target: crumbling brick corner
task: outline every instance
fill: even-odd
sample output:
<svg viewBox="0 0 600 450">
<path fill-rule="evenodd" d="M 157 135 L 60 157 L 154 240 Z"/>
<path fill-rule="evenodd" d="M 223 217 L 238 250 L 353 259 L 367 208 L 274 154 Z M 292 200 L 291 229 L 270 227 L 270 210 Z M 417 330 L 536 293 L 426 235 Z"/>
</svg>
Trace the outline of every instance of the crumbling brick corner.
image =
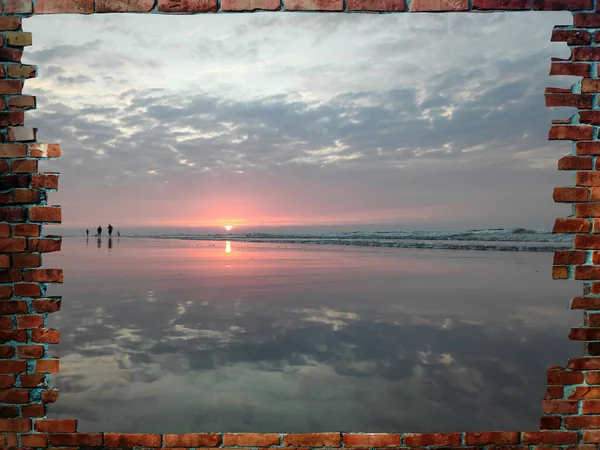
<svg viewBox="0 0 600 450">
<path fill-rule="evenodd" d="M 78 449 L 89 448 L 317 448 L 453 448 L 499 450 L 595 450 L 600 448 L 600 158 L 600 142 L 598 135 L 600 119 L 598 63 L 600 59 L 600 5 L 591 0 L 220 0 L 1 0 L 0 11 L 0 448 L 23 449 L 46 448 Z M 583 325 L 571 329 L 569 338 L 584 342 L 584 357 L 570 359 L 566 367 L 551 367 L 547 372 L 547 393 L 541 404 L 540 430 L 517 432 L 456 432 L 436 434 L 395 433 L 339 433 L 286 434 L 270 433 L 126 434 L 105 432 L 77 433 L 77 420 L 47 420 L 47 404 L 57 401 L 58 391 L 48 387 L 50 374 L 58 372 L 58 358 L 49 354 L 49 344 L 59 343 L 60 331 L 47 328 L 47 314 L 60 310 L 61 298 L 46 296 L 47 284 L 63 282 L 62 270 L 42 268 L 42 253 L 60 251 L 61 236 L 44 235 L 44 224 L 61 222 L 61 207 L 48 205 L 48 192 L 58 189 L 58 173 L 39 172 L 39 160 L 61 157 L 59 144 L 37 143 L 36 129 L 24 127 L 24 112 L 37 108 L 35 97 L 23 94 L 25 80 L 37 77 L 37 67 L 21 64 L 23 48 L 32 44 L 32 34 L 22 31 L 22 20 L 35 14 L 77 14 L 110 13 L 186 14 L 258 11 L 362 12 L 367 13 L 537 11 L 572 11 L 574 24 L 557 26 L 552 33 L 552 41 L 566 42 L 572 53 L 568 59 L 552 58 L 550 74 L 583 77 L 569 89 L 548 88 L 545 93 L 547 106 L 575 107 L 579 111 L 567 120 L 554 120 L 548 138 L 573 141 L 571 154 L 560 159 L 557 169 L 575 171 L 575 185 L 554 189 L 554 201 L 574 204 L 572 216 L 556 219 L 553 232 L 574 234 L 573 250 L 555 252 L 552 278 L 584 281 L 583 295 L 572 300 L 569 308 L 583 310 Z"/>
</svg>

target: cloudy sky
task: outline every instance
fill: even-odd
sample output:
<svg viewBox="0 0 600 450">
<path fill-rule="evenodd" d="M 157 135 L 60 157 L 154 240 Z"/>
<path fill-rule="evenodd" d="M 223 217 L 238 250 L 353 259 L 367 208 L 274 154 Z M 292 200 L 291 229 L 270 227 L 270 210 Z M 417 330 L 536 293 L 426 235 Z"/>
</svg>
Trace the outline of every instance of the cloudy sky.
<svg viewBox="0 0 600 450">
<path fill-rule="evenodd" d="M 570 152 L 570 142 L 549 142 L 547 138 L 552 119 L 567 118 L 575 109 L 545 107 L 543 92 L 546 86 L 569 87 L 576 78 L 548 76 L 551 57 L 568 57 L 567 45 L 549 42 L 553 26 L 572 22 L 570 13 L 528 12 L 489 14 L 348 14 L 270 13 L 176 16 L 140 14 L 54 15 L 37 16 L 24 20 L 23 30 L 32 32 L 34 45 L 26 49 L 22 63 L 38 65 L 38 78 L 26 81 L 23 93 L 38 96 L 38 110 L 26 113 L 26 126 L 39 128 L 38 141 L 61 144 L 63 159 L 41 164 L 42 170 L 60 172 L 60 190 L 50 194 L 49 203 L 63 205 L 63 232 L 111 223 L 119 229 L 219 229 L 229 223 L 239 231 L 286 230 L 461 229 L 491 227 L 518 227 L 551 228 L 555 218 L 570 215 L 570 206 L 553 203 L 552 188 L 571 184 L 571 173 L 556 170 L 557 159 Z"/>
</svg>

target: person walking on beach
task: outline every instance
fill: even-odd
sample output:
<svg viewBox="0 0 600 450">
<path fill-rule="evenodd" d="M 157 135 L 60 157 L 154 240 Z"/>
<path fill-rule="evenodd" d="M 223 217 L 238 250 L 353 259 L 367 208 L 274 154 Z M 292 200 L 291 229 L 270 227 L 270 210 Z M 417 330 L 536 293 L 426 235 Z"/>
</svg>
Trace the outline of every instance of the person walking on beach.
<svg viewBox="0 0 600 450">
<path fill-rule="evenodd" d="M 117 234 L 118 237 L 122 236 L 120 235 L 120 231 L 118 231 Z"/>
<path fill-rule="evenodd" d="M 86 236 L 89 237 L 89 229 L 86 229 Z"/>
<path fill-rule="evenodd" d="M 109 237 L 111 237 L 113 229 L 112 225 L 110 223 L 107 228 L 108 229 Z"/>
<path fill-rule="evenodd" d="M 102 228 L 100 225 L 97 230 L 97 236 L 101 236 L 102 232 Z"/>
</svg>

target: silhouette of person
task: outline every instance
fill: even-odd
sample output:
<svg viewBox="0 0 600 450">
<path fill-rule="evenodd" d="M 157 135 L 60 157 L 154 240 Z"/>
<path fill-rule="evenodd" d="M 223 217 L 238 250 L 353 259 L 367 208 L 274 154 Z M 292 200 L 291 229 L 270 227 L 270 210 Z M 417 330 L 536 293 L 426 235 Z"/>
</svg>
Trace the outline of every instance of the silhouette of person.
<svg viewBox="0 0 600 450">
<path fill-rule="evenodd" d="M 119 230 L 117 233 L 118 238 L 119 237 L 121 236 Z"/>
<path fill-rule="evenodd" d="M 112 225 L 110 223 L 107 228 L 108 229 L 109 237 L 111 237 L 113 229 Z"/>
<path fill-rule="evenodd" d="M 86 229 L 86 236 L 89 237 L 89 229 Z"/>
<path fill-rule="evenodd" d="M 97 230 L 97 236 L 101 236 L 102 232 L 102 228 L 100 225 Z"/>
</svg>

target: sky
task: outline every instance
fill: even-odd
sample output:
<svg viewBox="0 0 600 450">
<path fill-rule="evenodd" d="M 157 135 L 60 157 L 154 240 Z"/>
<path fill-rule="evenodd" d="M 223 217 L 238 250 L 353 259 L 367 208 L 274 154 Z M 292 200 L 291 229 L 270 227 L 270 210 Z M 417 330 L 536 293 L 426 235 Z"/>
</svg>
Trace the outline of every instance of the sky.
<svg viewBox="0 0 600 450">
<path fill-rule="evenodd" d="M 61 144 L 62 159 L 40 163 L 40 170 L 61 173 L 59 191 L 49 193 L 49 204 L 62 206 L 63 224 L 52 231 L 81 233 L 109 223 L 122 232 L 220 232 L 226 224 L 241 232 L 271 231 L 448 230 L 507 227 L 552 228 L 556 218 L 570 215 L 571 205 L 553 203 L 553 187 L 572 185 L 572 173 L 557 171 L 557 159 L 571 152 L 571 141 L 547 141 L 551 120 L 568 118 L 576 109 L 545 107 L 545 87 L 569 87 L 578 78 L 549 76 L 551 57 L 568 58 L 567 44 L 549 42 L 553 27 L 573 21 L 567 12 L 468 14 L 380 14 L 264 13 L 188 15 L 117 14 L 36 16 L 23 20 L 23 31 L 33 32 L 33 46 L 26 48 L 21 62 L 38 66 L 38 78 L 25 81 L 24 94 L 37 96 L 38 110 L 26 113 L 25 126 L 38 128 L 38 142 Z"/>
</svg>

